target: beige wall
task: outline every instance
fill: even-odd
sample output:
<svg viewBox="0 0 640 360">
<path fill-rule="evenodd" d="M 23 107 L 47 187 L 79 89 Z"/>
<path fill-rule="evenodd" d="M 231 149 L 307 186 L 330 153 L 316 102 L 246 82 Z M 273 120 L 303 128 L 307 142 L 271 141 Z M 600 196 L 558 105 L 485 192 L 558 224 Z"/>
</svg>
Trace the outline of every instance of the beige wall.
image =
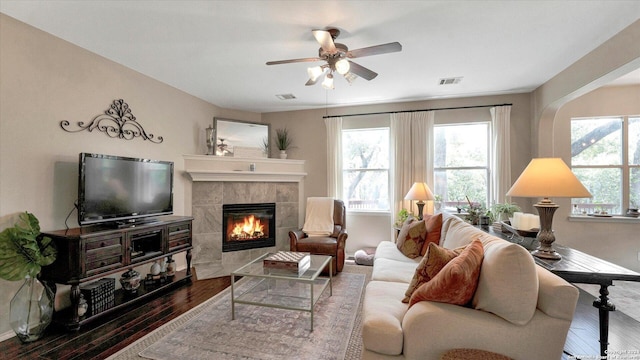
<svg viewBox="0 0 640 360">
<path fill-rule="evenodd" d="M 587 222 L 582 221 L 578 222 L 569 220 L 568 216 L 571 210 L 570 199 L 555 199 L 556 203 L 560 206 L 554 218 L 554 228 L 558 242 L 575 248 L 636 271 L 640 271 L 640 263 L 638 256 L 640 245 L 638 234 L 640 230 L 640 221 L 617 222 L 611 219 L 592 220 Z M 554 140 L 555 156 L 561 157 L 569 165 L 571 158 L 570 120 L 574 117 L 582 117 L 620 115 L 640 115 L 640 85 L 630 86 L 606 87 L 595 90 L 569 102 L 560 108 L 555 117 L 553 134 Z"/>
<path fill-rule="evenodd" d="M 255 121 L 260 121 L 260 114 L 225 110 L 220 108 L 47 34 L 0 13 L 0 229 L 13 225 L 19 212 L 26 211 L 33 213 L 39 218 L 43 231 L 64 228 L 65 218 L 73 208 L 77 195 L 77 166 L 79 152 L 92 152 L 173 161 L 175 165 L 174 212 L 178 215 L 190 214 L 191 210 L 185 208 L 185 194 L 191 195 L 190 183 L 183 175 L 183 154 L 205 154 L 204 130 L 215 116 Z M 130 106 L 134 115 L 147 132 L 164 138 L 164 142 L 156 144 L 138 138 L 130 141 L 110 138 L 96 131 L 90 132 L 69 133 L 62 130 L 59 124 L 61 120 L 88 122 L 108 108 L 114 99 L 123 98 Z M 22 283 L 0 280 L 0 336 L 10 330 L 8 322 L 9 301 Z M 76 226 L 76 212 L 70 216 L 69 225 Z"/>
</svg>

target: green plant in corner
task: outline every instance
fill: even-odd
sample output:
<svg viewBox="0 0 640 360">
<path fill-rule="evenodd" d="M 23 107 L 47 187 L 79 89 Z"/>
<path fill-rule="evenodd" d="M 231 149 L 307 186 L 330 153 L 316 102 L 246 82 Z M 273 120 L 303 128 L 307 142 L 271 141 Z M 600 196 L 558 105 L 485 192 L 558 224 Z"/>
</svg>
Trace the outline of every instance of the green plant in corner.
<svg viewBox="0 0 640 360">
<path fill-rule="evenodd" d="M 12 227 L 7 228 L 0 232 L 0 278 L 11 281 L 24 280 L 23 284 L 14 295 L 10 301 L 9 322 L 11 327 L 22 342 L 30 342 L 40 338 L 51 321 L 54 309 L 54 288 L 48 286 L 46 282 L 40 282 L 37 278 L 43 266 L 51 265 L 55 260 L 57 253 L 51 238 L 41 235 L 39 222 L 33 214 L 25 212 L 19 215 L 19 221 Z"/>
<path fill-rule="evenodd" d="M 11 281 L 24 280 L 27 275 L 34 278 L 40 273 L 41 267 L 49 265 L 55 261 L 57 253 L 50 237 L 43 236 L 40 232 L 39 220 L 31 213 L 26 212 L 20 214 L 18 222 L 12 227 L 7 228 L 0 232 L 0 278 Z"/>
</svg>

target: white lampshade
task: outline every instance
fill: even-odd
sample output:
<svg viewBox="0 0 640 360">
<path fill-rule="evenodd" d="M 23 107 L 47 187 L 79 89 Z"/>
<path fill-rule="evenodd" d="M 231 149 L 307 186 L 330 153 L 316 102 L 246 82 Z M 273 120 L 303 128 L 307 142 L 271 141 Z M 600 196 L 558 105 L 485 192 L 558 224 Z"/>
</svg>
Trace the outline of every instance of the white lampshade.
<svg viewBox="0 0 640 360">
<path fill-rule="evenodd" d="M 406 195 L 404 199 L 407 200 L 418 200 L 422 201 L 427 200 L 434 200 L 434 196 L 426 183 L 422 182 L 415 182 L 412 186 L 409 191 Z"/>
<path fill-rule="evenodd" d="M 534 158 L 525 169 L 507 193 L 506 196 L 525 197 L 530 197 L 534 198 L 541 197 L 547 198 L 554 197 L 574 198 L 591 197 L 591 194 L 577 178 L 561 158 Z"/>
<path fill-rule="evenodd" d="M 333 80 L 333 75 L 329 73 L 330 74 L 327 74 L 322 84 L 323 87 L 328 90 L 334 89 Z"/>
<path fill-rule="evenodd" d="M 335 63 L 335 67 L 337 72 L 342 75 L 346 74 L 349 71 L 350 67 L 349 61 L 345 59 L 341 59 Z"/>
<path fill-rule="evenodd" d="M 309 78 L 312 81 L 316 81 L 319 76 L 321 76 L 324 71 L 323 70 L 320 66 L 316 66 L 314 67 L 309 67 L 307 70 Z"/>
</svg>

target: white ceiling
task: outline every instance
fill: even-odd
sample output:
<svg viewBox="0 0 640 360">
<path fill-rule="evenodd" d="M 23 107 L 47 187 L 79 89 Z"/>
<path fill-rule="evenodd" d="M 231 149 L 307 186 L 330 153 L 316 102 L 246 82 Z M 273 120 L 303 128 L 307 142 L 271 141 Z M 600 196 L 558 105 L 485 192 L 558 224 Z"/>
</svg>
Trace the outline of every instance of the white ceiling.
<svg viewBox="0 0 640 360">
<path fill-rule="evenodd" d="M 597 0 L 583 1 L 265 1 L 180 1 L 158 0 L 154 1 L 0 0 L 1 12 L 223 108 L 262 112 L 284 111 L 347 105 L 421 100 L 446 97 L 463 97 L 532 91 L 623 29 L 640 18 L 640 1 Z M 337 41 L 353 49 L 397 41 L 403 45 L 402 52 L 353 59 L 358 63 L 380 74 L 370 82 L 360 78 L 351 85 L 336 75 L 335 90 L 326 91 L 318 84 L 305 87 L 307 63 L 266 66 L 266 61 L 317 56 L 319 46 L 310 31 L 330 26 L 339 28 L 342 32 Z M 439 87 L 439 78 L 463 77 L 462 83 Z M 276 94 L 294 94 L 295 100 L 278 100 Z M 636 73 L 629 77 L 640 82 L 640 74 Z"/>
</svg>

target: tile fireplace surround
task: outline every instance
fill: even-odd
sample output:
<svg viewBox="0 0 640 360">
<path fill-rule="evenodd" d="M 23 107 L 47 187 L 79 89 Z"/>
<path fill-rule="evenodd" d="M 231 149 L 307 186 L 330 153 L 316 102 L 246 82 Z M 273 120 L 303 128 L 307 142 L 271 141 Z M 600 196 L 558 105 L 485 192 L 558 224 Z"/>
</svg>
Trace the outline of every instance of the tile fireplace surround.
<svg viewBox="0 0 640 360">
<path fill-rule="evenodd" d="M 202 155 L 184 155 L 185 171 L 192 180 L 191 197 L 190 196 L 193 221 L 193 262 L 198 276 L 215 277 L 228 275 L 234 270 L 267 251 L 289 250 L 288 231 L 298 228 L 304 221 L 302 213 L 304 193 L 304 160 L 287 160 L 264 158 L 253 159 Z M 276 203 L 276 246 L 222 253 L 222 204 L 244 204 L 247 203 Z M 255 171 L 249 171 L 251 163 L 255 165 Z"/>
</svg>

